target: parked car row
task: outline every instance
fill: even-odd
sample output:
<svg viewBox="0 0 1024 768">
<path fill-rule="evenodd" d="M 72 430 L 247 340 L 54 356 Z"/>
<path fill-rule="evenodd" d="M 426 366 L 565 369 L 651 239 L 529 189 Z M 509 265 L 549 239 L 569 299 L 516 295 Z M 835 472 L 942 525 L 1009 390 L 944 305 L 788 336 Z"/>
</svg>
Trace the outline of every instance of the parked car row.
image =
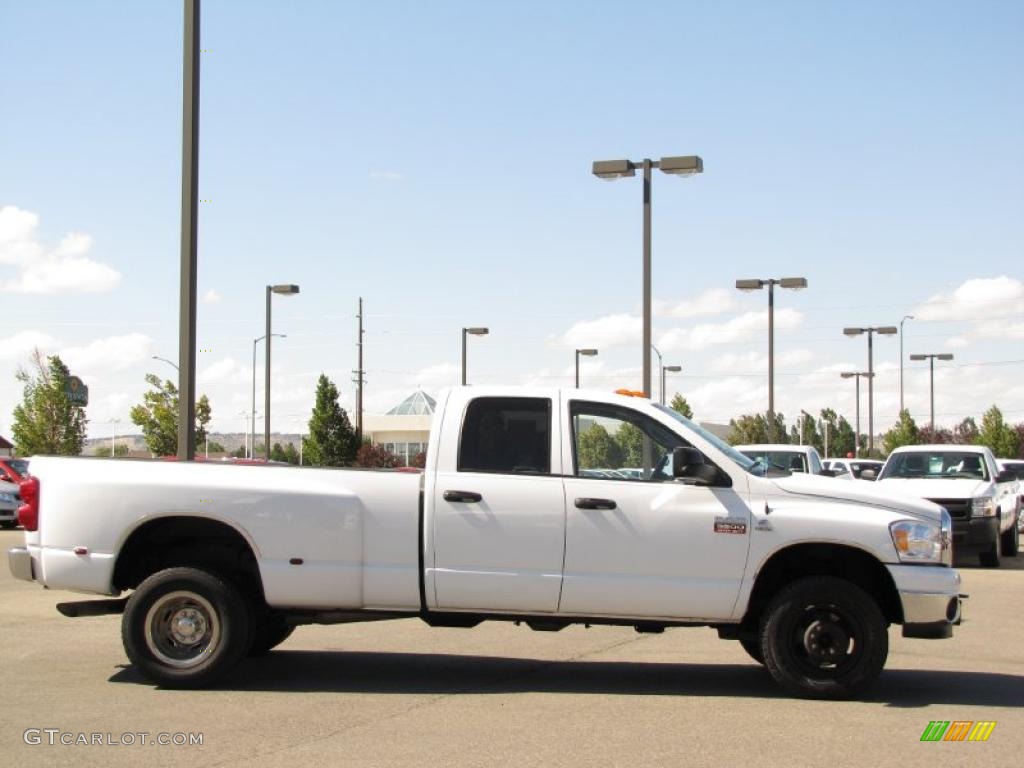
<svg viewBox="0 0 1024 768">
<path fill-rule="evenodd" d="M 28 460 L 24 459 L 0 457 L 0 528 L 13 528 L 17 523 L 17 510 L 21 503 L 18 484 L 28 475 Z"/>
</svg>

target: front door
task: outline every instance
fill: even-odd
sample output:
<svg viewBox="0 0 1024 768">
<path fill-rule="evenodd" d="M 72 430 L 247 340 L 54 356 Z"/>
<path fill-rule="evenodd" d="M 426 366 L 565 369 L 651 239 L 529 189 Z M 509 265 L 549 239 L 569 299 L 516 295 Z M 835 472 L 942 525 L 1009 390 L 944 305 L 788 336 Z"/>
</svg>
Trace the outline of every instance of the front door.
<svg viewBox="0 0 1024 768">
<path fill-rule="evenodd" d="M 712 487 L 688 485 L 671 477 L 671 449 L 688 443 L 656 420 L 629 408 L 572 400 L 565 409 L 573 446 L 572 476 L 565 479 L 566 511 L 566 545 L 560 614 L 709 619 L 727 619 L 732 614 L 745 568 L 751 521 L 745 482 L 722 472 L 721 481 Z"/>
<path fill-rule="evenodd" d="M 555 404 L 548 398 L 475 397 L 467 404 L 459 444 L 441 447 L 441 453 L 452 458 L 439 463 L 457 470 L 438 472 L 433 493 L 433 567 L 428 563 L 427 576 L 434 584 L 436 609 L 520 612 L 556 612 L 558 603 L 565 538 L 564 494 L 560 468 L 561 461 L 552 427 Z"/>
</svg>

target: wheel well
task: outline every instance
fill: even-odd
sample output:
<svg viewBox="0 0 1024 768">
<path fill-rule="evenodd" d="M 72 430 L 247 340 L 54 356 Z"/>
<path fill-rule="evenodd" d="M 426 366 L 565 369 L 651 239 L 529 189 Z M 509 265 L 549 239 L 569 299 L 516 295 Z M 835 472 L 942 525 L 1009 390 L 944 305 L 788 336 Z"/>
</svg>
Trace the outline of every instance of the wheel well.
<svg viewBox="0 0 1024 768">
<path fill-rule="evenodd" d="M 888 622 L 899 624 L 903 622 L 902 604 L 891 575 L 882 563 L 868 553 L 852 547 L 836 544 L 815 543 L 794 545 L 775 553 L 762 567 L 755 582 L 741 628 L 747 631 L 757 631 L 761 613 L 775 594 L 788 583 L 807 576 L 830 575 L 845 579 L 858 585 L 878 601 L 879 607 Z"/>
<path fill-rule="evenodd" d="M 113 587 L 118 590 L 133 589 L 149 576 L 165 568 L 185 566 L 203 568 L 230 580 L 254 599 L 264 601 L 262 584 L 255 556 L 249 544 L 239 532 L 227 524 L 206 518 L 181 516 L 160 518 L 143 524 L 131 534 L 119 552 L 113 573 Z"/>
</svg>

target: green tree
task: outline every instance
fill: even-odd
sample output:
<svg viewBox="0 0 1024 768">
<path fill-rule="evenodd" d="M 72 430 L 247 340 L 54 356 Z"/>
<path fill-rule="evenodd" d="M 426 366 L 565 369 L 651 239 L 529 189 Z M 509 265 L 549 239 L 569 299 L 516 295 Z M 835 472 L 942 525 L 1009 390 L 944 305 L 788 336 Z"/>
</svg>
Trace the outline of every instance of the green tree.
<svg viewBox="0 0 1024 768">
<path fill-rule="evenodd" d="M 693 412 L 685 397 L 678 393 L 676 393 L 671 400 L 670 407 L 688 419 L 693 419 Z"/>
<path fill-rule="evenodd" d="M 174 455 L 177 451 L 178 412 L 179 402 L 178 390 L 171 380 L 162 380 L 154 374 L 146 374 L 145 380 L 152 388 L 143 394 L 143 403 L 135 405 L 130 412 L 131 421 L 142 429 L 144 439 L 148 450 L 156 456 L 165 456 Z M 212 410 L 206 395 L 202 395 L 196 405 L 196 442 L 193 447 L 204 444 L 207 433 L 206 427 L 212 417 Z"/>
<path fill-rule="evenodd" d="M 886 453 L 890 453 L 898 447 L 906 445 L 914 445 L 919 443 L 919 432 L 916 423 L 910 415 L 909 410 L 904 409 L 900 413 L 899 420 L 883 437 L 883 445 Z"/>
<path fill-rule="evenodd" d="M 326 375 L 320 374 L 316 390 L 315 402 L 309 423 L 309 434 L 306 441 L 304 458 L 312 466 L 351 466 L 356 458 L 356 453 L 359 446 L 358 439 L 345 411 L 338 402 L 339 393 L 337 388 Z"/>
<path fill-rule="evenodd" d="M 207 450 L 211 453 L 227 453 L 224 445 L 217 441 L 212 440 L 208 442 Z"/>
<path fill-rule="evenodd" d="M 976 444 L 978 439 L 979 431 L 975 421 L 972 417 L 967 417 L 953 428 L 953 442 L 957 444 Z"/>
<path fill-rule="evenodd" d="M 623 456 L 621 447 L 603 426 L 595 423 L 579 435 L 578 442 L 578 460 L 580 468 L 586 469 L 597 468 L 617 468 L 623 466 L 622 460 Z"/>
<path fill-rule="evenodd" d="M 853 453 L 855 449 L 855 438 L 853 429 L 844 417 L 838 415 L 834 409 L 825 408 L 820 411 L 820 416 L 823 444 L 827 430 L 828 444 L 827 452 L 830 456 L 842 457 L 849 453 Z"/>
<path fill-rule="evenodd" d="M 643 433 L 638 427 L 628 422 L 622 422 L 614 435 L 614 439 L 618 446 L 620 463 L 614 466 L 643 467 Z M 603 467 L 612 465 L 599 465 Z"/>
<path fill-rule="evenodd" d="M 285 449 L 283 447 L 279 442 L 275 442 L 272 447 L 269 458 L 273 461 L 286 462 L 287 460 Z"/>
<path fill-rule="evenodd" d="M 787 442 L 784 416 L 780 413 L 774 413 L 774 420 L 770 420 L 767 413 L 763 414 L 757 413 L 743 415 L 738 419 L 730 420 L 730 432 L 727 440 L 733 445 L 746 444 L 771 443 Z"/>
<path fill-rule="evenodd" d="M 15 406 L 13 413 L 12 435 L 17 453 L 26 457 L 38 454 L 61 455 L 78 455 L 82 452 L 87 421 L 84 408 L 72 404 L 64 391 L 71 373 L 58 356 L 44 357 L 39 350 L 35 350 L 30 360 L 30 369 L 19 368 L 15 378 L 24 385 L 22 402 Z"/>
<path fill-rule="evenodd" d="M 791 429 L 789 442 L 795 444 L 812 445 L 822 456 L 824 451 L 823 438 L 821 434 L 818 430 L 816 419 L 802 410 Z"/>
<path fill-rule="evenodd" d="M 299 465 L 299 453 L 294 444 L 290 442 L 285 446 L 284 453 L 284 460 L 291 465 Z"/>
<path fill-rule="evenodd" d="M 997 457 L 1005 458 L 1016 457 L 1019 445 L 1017 432 L 1005 422 L 999 408 L 994 405 L 982 415 L 982 423 L 977 438 L 977 444 L 988 446 Z"/>
<path fill-rule="evenodd" d="M 122 443 L 119 443 L 114 445 L 113 457 L 124 457 L 128 455 L 129 451 L 128 446 Z M 100 445 L 95 448 L 92 455 L 111 457 L 111 451 L 109 446 L 104 446 Z"/>
</svg>

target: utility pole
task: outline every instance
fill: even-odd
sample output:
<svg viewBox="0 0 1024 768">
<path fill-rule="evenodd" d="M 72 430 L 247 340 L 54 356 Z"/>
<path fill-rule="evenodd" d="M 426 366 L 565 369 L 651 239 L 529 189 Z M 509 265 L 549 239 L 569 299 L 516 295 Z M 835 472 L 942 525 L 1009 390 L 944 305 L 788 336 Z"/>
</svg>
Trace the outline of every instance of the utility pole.
<svg viewBox="0 0 1024 768">
<path fill-rule="evenodd" d="M 356 428 L 357 440 L 361 445 L 363 430 L 363 392 L 365 380 L 365 373 L 363 363 L 363 339 L 364 335 L 363 320 L 363 298 L 359 297 L 357 346 L 358 350 L 358 370 L 353 372 L 357 374 L 356 385 Z"/>
</svg>

